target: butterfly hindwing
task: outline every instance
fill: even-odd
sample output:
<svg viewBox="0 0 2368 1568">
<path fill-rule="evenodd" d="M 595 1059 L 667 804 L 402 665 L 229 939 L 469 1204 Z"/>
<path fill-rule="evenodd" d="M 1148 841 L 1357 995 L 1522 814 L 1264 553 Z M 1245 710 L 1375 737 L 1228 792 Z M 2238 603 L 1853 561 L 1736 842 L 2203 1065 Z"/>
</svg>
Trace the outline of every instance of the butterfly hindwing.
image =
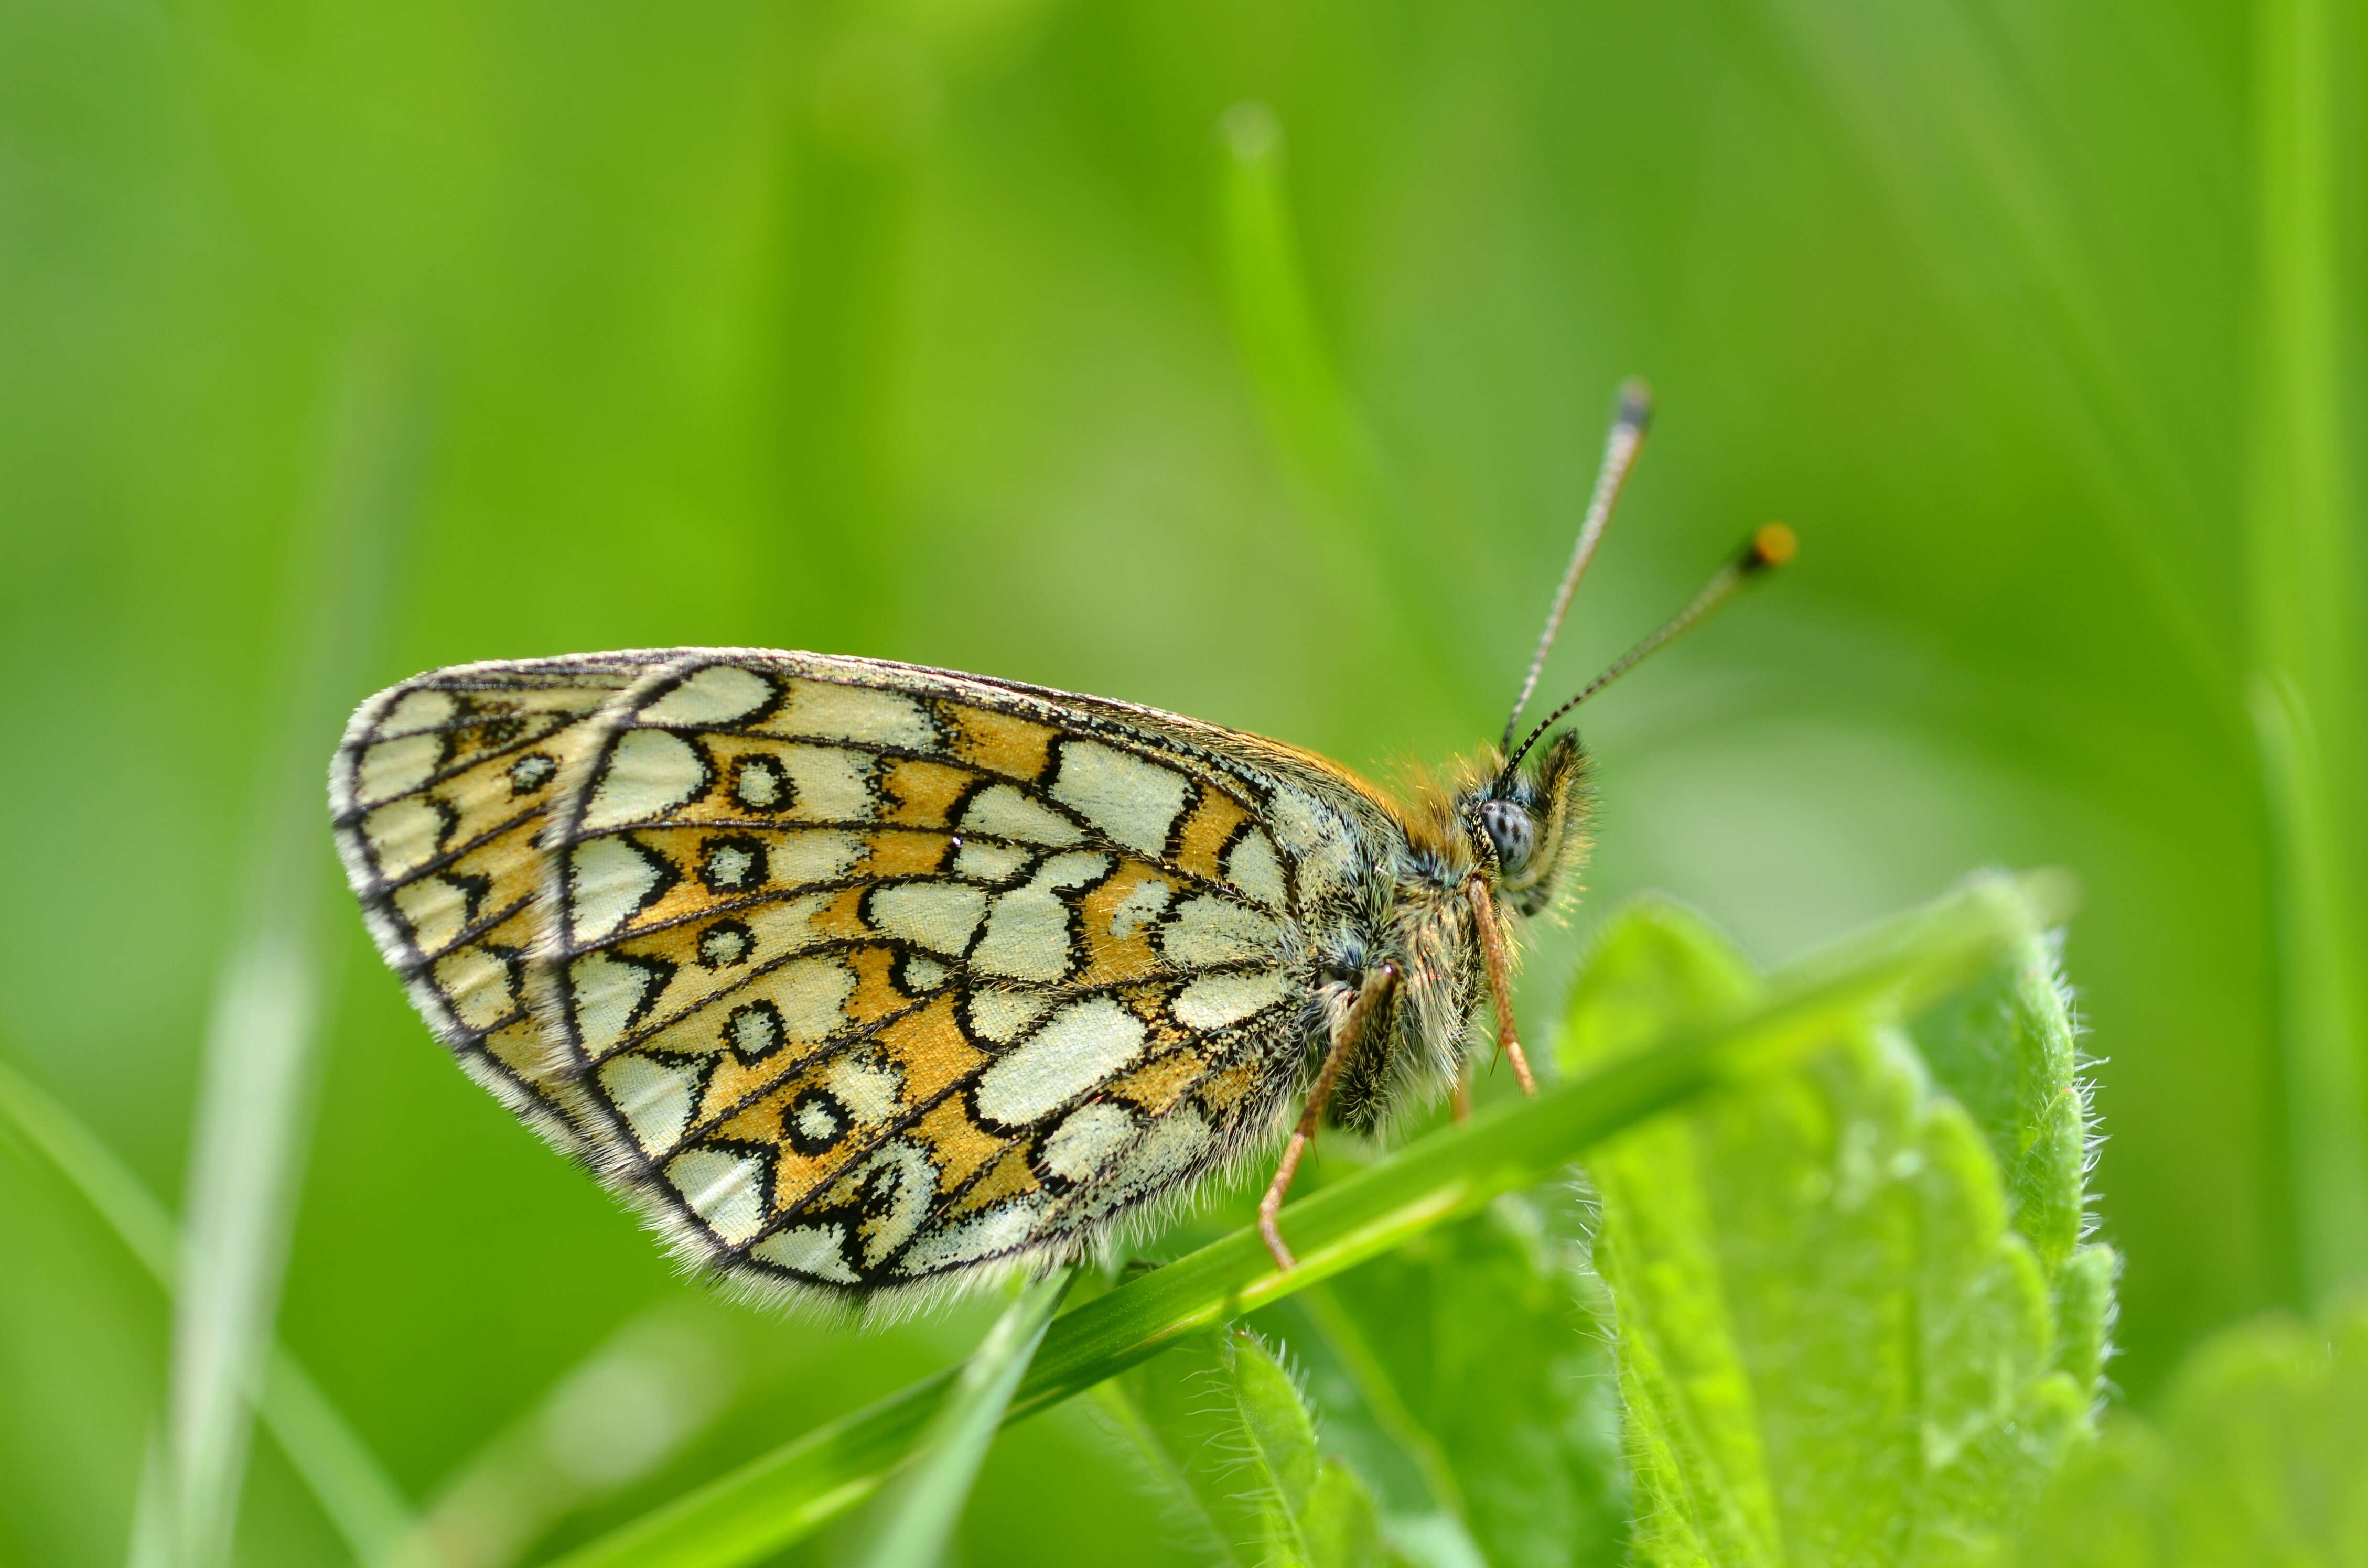
<svg viewBox="0 0 2368 1568">
<path fill-rule="evenodd" d="M 1257 774 L 1126 716 L 934 671 L 813 655 L 704 652 L 655 666 L 608 703 L 572 757 L 542 847 L 545 938 L 532 981 L 542 1019 L 591 1111 L 584 1124 L 603 1169 L 632 1188 L 695 1256 L 771 1284 L 870 1292 L 916 1286 L 985 1263 L 1064 1248 L 1255 1141 L 1270 1128 L 1301 1070 L 1310 990 L 1291 847 L 1265 825 L 1276 804 Z"/>
<path fill-rule="evenodd" d="M 620 653 L 516 665 L 463 665 L 433 672 L 383 691 L 357 710 L 333 762 L 330 785 L 333 830 L 347 875 L 381 955 L 404 980 L 416 1006 L 469 1072 L 530 1122 L 565 1145 L 577 1143 L 573 1117 L 585 1107 L 544 1071 L 552 1060 L 526 1003 L 525 968 L 541 936 L 539 908 L 543 863 L 536 844 L 565 767 L 583 744 L 601 707 L 665 654 Z"/>
</svg>

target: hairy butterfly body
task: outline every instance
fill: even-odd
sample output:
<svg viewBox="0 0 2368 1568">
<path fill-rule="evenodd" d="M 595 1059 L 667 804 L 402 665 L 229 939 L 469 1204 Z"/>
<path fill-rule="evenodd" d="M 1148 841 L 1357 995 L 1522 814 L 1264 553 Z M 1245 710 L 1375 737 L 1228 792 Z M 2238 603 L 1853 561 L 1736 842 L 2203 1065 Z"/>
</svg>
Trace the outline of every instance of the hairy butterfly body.
<svg viewBox="0 0 2368 1568">
<path fill-rule="evenodd" d="M 1263 738 L 1124 703 L 895 663 L 748 649 L 676 649 L 451 666 L 390 687 L 357 711 L 331 769 L 331 812 L 342 859 L 379 949 L 471 1075 L 637 1204 L 688 1258 L 762 1292 L 893 1305 L 1094 1252 L 1122 1222 L 1187 1197 L 1208 1174 L 1270 1149 L 1299 1113 L 1261 1218 L 1279 1263 L 1290 1266 L 1276 1211 L 1319 1117 L 1369 1133 L 1459 1083 L 1485 999 L 1526 1089 L 1506 979 L 1520 921 L 1552 908 L 1586 852 L 1583 756 L 1573 735 L 1494 749 L 1449 782 L 1397 797 L 1319 757 Z M 1790 542 L 1769 529 L 1647 647 L 1680 629 Z M 1624 472 L 1643 421 L 1634 401 L 1607 453 L 1607 474 Z M 1618 486 L 1600 485 L 1554 621 Z"/>
</svg>

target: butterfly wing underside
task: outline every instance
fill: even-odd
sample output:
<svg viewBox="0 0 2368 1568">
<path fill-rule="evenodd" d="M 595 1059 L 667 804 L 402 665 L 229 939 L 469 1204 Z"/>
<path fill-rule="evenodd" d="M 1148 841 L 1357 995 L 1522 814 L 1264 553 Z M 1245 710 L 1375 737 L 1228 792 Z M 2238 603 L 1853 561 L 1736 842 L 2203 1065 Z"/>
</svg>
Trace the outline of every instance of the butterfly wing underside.
<svg viewBox="0 0 2368 1568">
<path fill-rule="evenodd" d="M 535 1049 L 503 1069 L 532 1096 L 505 1096 L 529 1116 L 548 1108 L 587 1159 L 659 1222 L 683 1254 L 754 1286 L 875 1299 L 930 1290 L 998 1265 L 1082 1253 L 1122 1215 L 1167 1196 L 1274 1131 L 1304 1072 L 1315 993 L 1299 909 L 1310 885 L 1333 888 L 1353 874 L 1355 831 L 1321 786 L 1245 738 L 1138 709 L 907 666 L 805 654 L 692 650 L 611 657 L 598 704 L 545 697 L 563 766 L 544 812 L 501 841 L 539 887 L 520 914 L 535 929 L 532 959 L 520 967 L 502 926 L 503 1013 L 484 1040 L 515 1027 L 521 971 Z M 459 1015 L 449 953 L 412 966 L 414 997 L 446 1036 L 496 1022 L 491 1002 Z M 372 925 L 404 935 L 396 892 L 380 892 Z M 380 699 L 381 730 L 404 709 L 401 687 Z M 427 775 L 458 778 L 458 755 Z"/>
<path fill-rule="evenodd" d="M 646 672 L 646 658 L 623 653 L 515 664 L 461 665 L 432 672 L 381 692 L 356 711 L 331 767 L 332 830 L 351 886 L 381 956 L 402 979 L 417 1008 L 469 1073 L 537 1129 L 567 1148 L 580 1145 L 574 1119 L 586 1108 L 569 1084 L 549 1074 L 550 1054 L 527 1005 L 527 961 L 541 937 L 541 861 L 535 843 L 558 793 L 560 776 L 587 738 L 591 722 L 609 700 Z"/>
</svg>

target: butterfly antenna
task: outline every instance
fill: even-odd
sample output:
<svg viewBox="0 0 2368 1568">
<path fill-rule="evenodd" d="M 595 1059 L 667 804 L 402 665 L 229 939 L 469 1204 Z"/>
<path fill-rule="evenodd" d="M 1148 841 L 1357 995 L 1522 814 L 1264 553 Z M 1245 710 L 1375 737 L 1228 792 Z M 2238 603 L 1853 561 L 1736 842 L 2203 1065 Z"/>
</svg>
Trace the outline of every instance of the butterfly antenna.
<svg viewBox="0 0 2368 1568">
<path fill-rule="evenodd" d="M 1589 563 L 1650 426 L 1652 408 L 1650 390 L 1643 381 L 1632 379 L 1622 385 L 1617 415 L 1606 437 L 1601 460 L 1579 535 L 1554 599 L 1534 653 L 1505 727 L 1501 747 L 1509 748 L 1520 717 L 1534 690 L 1576 590 Z"/>
<path fill-rule="evenodd" d="M 1508 775 L 1554 724 L 1653 653 L 1699 624 L 1748 583 L 1792 560 L 1798 547 L 1793 530 L 1780 522 L 1769 522 L 1756 530 L 1741 550 L 1724 565 L 1686 606 L 1622 655 L 1584 688 L 1539 723 L 1508 756 L 1502 772 Z"/>
</svg>

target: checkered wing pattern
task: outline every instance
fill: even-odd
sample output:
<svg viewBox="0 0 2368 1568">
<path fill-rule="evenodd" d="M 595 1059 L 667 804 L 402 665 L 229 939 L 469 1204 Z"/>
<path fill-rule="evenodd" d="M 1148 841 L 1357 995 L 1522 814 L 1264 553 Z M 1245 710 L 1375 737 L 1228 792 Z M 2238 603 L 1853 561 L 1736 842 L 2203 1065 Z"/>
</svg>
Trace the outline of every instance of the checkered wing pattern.
<svg viewBox="0 0 2368 1568">
<path fill-rule="evenodd" d="M 527 960 L 540 938 L 542 863 L 536 845 L 558 792 L 559 776 L 588 739 L 590 722 L 605 703 L 646 672 L 643 659 L 627 653 L 516 665 L 469 665 L 433 672 L 381 692 L 357 710 L 331 767 L 332 829 L 349 881 L 381 953 L 404 982 L 420 1012 L 469 1073 L 541 1131 L 568 1148 L 580 1146 L 575 1118 L 589 1108 L 569 1083 L 548 1072 L 553 1061 L 527 1004 Z"/>
<path fill-rule="evenodd" d="M 1335 801 L 1343 787 L 1265 743 L 1134 708 L 908 666 L 804 654 L 698 650 L 633 656 L 629 685 L 611 663 L 550 699 L 557 778 L 498 843 L 500 894 L 454 920 L 414 997 L 476 1029 L 518 1028 L 520 972 L 540 1033 L 529 1067 L 504 1069 L 560 1116 L 598 1169 L 654 1215 L 686 1254 L 749 1283 L 875 1300 L 966 1281 L 1004 1264 L 1081 1254 L 1119 1219 L 1265 1140 L 1300 1084 L 1321 1014 L 1299 910 L 1312 889 L 1339 893 L 1368 822 Z M 359 824 L 364 903 L 392 906 L 390 960 L 430 951 L 399 892 L 376 894 L 389 854 Z M 363 711 L 398 715 L 416 690 L 445 691 L 464 671 L 401 687 Z M 533 930 L 532 959 L 518 962 L 520 927 L 485 926 L 499 911 Z M 470 765 L 440 752 L 416 788 Z M 523 691 L 549 669 L 510 665 Z"/>
</svg>

